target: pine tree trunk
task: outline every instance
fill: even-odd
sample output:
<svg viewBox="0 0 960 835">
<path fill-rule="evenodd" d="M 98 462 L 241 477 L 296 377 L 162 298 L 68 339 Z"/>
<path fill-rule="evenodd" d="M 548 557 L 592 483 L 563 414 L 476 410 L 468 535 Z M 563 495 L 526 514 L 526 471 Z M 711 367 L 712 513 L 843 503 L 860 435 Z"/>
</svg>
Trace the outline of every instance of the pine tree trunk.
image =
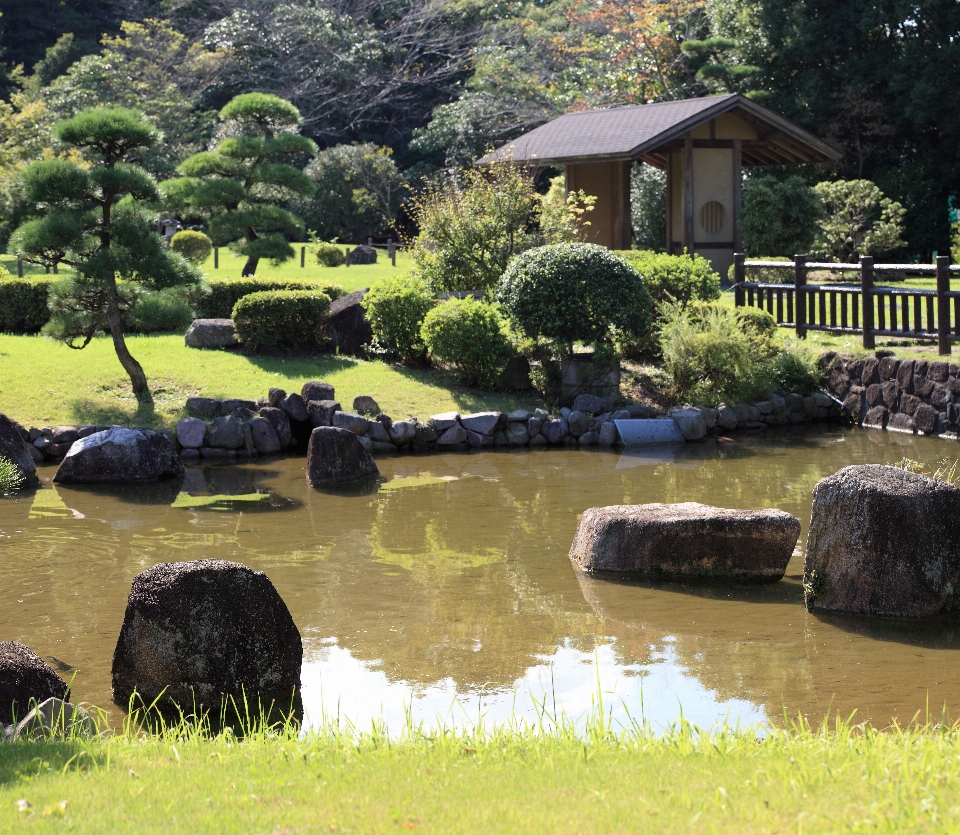
<svg viewBox="0 0 960 835">
<path fill-rule="evenodd" d="M 119 298 L 116 288 L 112 288 L 108 295 L 107 317 L 116 353 L 120 362 L 130 379 L 134 395 L 141 401 L 151 399 L 146 376 L 141 365 L 130 353 L 125 342 L 119 305 Z"/>
<path fill-rule="evenodd" d="M 241 274 L 242 277 L 254 277 L 259 261 L 259 257 L 250 255 L 248 258 Z M 245 233 L 245 238 L 249 243 L 258 239 L 258 235 L 252 227 L 248 227 Z"/>
</svg>

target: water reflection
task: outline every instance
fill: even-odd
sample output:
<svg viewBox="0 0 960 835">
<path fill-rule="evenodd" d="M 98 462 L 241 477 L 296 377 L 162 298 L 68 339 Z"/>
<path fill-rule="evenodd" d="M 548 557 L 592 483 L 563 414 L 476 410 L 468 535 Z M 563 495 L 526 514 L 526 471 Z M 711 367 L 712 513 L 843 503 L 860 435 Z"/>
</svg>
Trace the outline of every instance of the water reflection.
<svg viewBox="0 0 960 835">
<path fill-rule="evenodd" d="M 706 725 L 726 716 L 746 722 L 801 712 L 818 719 L 829 706 L 848 714 L 854 708 L 881 724 L 945 702 L 953 714 L 960 712 L 960 636 L 955 622 L 908 626 L 809 617 L 802 607 L 799 549 L 780 584 L 762 587 L 621 584 L 578 577 L 566 555 L 580 514 L 586 507 L 609 504 L 692 501 L 731 507 L 779 507 L 800 517 L 806 534 L 813 484 L 847 463 L 893 462 L 904 456 L 932 462 L 958 452 L 949 442 L 876 432 L 834 429 L 774 432 L 689 446 L 647 457 L 604 451 L 553 450 L 379 459 L 382 477 L 369 492 L 351 495 L 308 488 L 302 458 L 189 469 L 182 483 L 124 490 L 52 486 L 47 468 L 43 488 L 0 506 L 0 639 L 18 639 L 77 668 L 74 691 L 80 700 L 109 704 L 109 666 L 133 575 L 157 562 L 213 557 L 242 562 L 271 576 L 305 638 L 304 702 L 311 718 L 336 710 L 356 721 L 403 718 L 405 704 L 427 722 L 534 716 L 533 700 L 546 696 L 572 717 L 590 707 L 600 688 L 621 719 L 636 714 L 642 693 L 646 718 L 663 725 L 683 714 Z"/>
</svg>

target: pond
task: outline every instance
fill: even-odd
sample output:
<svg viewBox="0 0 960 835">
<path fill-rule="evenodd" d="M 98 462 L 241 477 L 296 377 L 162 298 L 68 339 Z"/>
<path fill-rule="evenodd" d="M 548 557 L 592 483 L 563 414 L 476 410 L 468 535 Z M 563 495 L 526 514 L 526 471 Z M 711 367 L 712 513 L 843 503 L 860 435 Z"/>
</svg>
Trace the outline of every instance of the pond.
<svg viewBox="0 0 960 835">
<path fill-rule="evenodd" d="M 917 711 L 957 716 L 960 699 L 960 629 L 954 621 L 916 624 L 812 616 L 802 607 L 802 552 L 815 482 L 849 463 L 893 463 L 905 456 L 932 463 L 960 452 L 950 441 L 835 427 L 782 431 L 644 452 L 553 450 L 395 457 L 377 460 L 384 479 L 373 491 L 348 496 L 309 489 L 301 456 L 238 465 L 189 468 L 183 484 L 91 490 L 52 485 L 53 468 L 42 469 L 43 489 L 0 504 L 0 638 L 21 640 L 73 678 L 73 698 L 111 709 L 112 722 L 122 715 L 110 702 L 110 665 L 133 575 L 158 562 L 210 558 L 236 560 L 268 574 L 289 607 L 304 640 L 303 694 L 308 722 L 337 719 L 367 728 L 376 719 L 398 732 L 408 719 L 428 726 L 536 720 L 539 711 L 580 719 L 601 700 L 616 722 L 644 719 L 661 728 L 683 716 L 696 724 L 781 722 L 784 712 L 818 721 L 831 710 L 884 724 L 909 721 Z M 779 507 L 801 518 L 802 536 L 783 582 L 765 587 L 619 583 L 577 576 L 567 555 L 580 513 L 589 506 L 682 501 L 743 508 Z"/>
</svg>

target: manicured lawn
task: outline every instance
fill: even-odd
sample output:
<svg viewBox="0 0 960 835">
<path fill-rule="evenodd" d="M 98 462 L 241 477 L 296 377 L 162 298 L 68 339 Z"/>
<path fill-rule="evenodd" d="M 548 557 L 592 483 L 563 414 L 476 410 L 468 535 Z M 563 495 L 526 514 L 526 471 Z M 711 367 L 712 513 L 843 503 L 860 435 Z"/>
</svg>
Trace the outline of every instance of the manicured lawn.
<svg viewBox="0 0 960 835">
<path fill-rule="evenodd" d="M 202 351 L 185 347 L 182 335 L 128 336 L 128 347 L 144 367 L 154 395 L 153 405 L 138 405 L 108 337 L 96 338 L 81 352 L 40 336 L 0 335 L 0 411 L 28 426 L 92 423 L 115 423 L 154 427 L 170 427 L 182 416 L 181 407 L 189 395 L 255 399 L 266 396 L 270 387 L 299 392 L 305 380 L 318 379 L 333 383 L 343 407 L 350 410 L 355 395 L 372 395 L 385 412 L 398 419 L 414 415 L 423 418 L 442 411 L 508 410 L 534 407 L 538 402 L 533 393 L 519 394 L 478 392 L 460 387 L 454 374 L 435 370 L 413 369 L 331 355 L 271 357 L 249 356 L 230 351 Z"/>
<path fill-rule="evenodd" d="M 450 734 L 391 741 L 383 736 L 291 735 L 250 739 L 118 738 L 88 742 L 31 742 L 0 745 L 0 832 L 247 833 L 353 832 L 498 833 L 585 833 L 952 832 L 960 830 L 960 746 L 956 731 L 874 732 L 841 727 L 838 731 L 775 733 L 761 741 L 753 731 L 704 736 L 686 726 L 665 736 L 555 733 L 545 736 L 500 730 L 474 738 Z"/>
<path fill-rule="evenodd" d="M 412 263 L 409 255 L 404 252 L 397 252 L 397 265 L 393 268 L 385 250 L 378 250 L 378 262 L 373 265 L 342 266 L 333 268 L 317 265 L 310 251 L 310 245 L 306 243 L 307 249 L 305 267 L 300 268 L 300 248 L 305 244 L 293 244 L 298 257 L 275 267 L 268 261 L 260 261 L 256 277 L 265 279 L 274 278 L 289 281 L 321 281 L 339 283 L 348 293 L 371 286 L 386 277 L 406 271 Z M 246 259 L 235 256 L 229 249 L 224 247 L 219 249 L 219 269 L 214 269 L 214 259 L 212 255 L 202 266 L 207 278 L 239 278 Z"/>
</svg>

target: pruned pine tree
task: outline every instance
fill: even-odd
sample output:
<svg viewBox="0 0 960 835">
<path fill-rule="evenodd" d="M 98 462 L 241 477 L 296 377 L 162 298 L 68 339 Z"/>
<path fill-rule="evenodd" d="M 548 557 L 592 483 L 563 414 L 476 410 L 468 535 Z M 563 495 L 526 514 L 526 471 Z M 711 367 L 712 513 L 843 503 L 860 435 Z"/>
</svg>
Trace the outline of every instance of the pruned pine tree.
<svg viewBox="0 0 960 835">
<path fill-rule="evenodd" d="M 139 400 L 149 399 L 149 387 L 142 366 L 130 353 L 124 338 L 122 315 L 132 306 L 138 292 L 200 282 L 200 272 L 185 259 L 165 247 L 156 229 L 155 216 L 138 202 L 159 200 L 156 181 L 143 168 L 129 161 L 158 141 L 157 132 L 138 111 L 124 108 L 91 108 L 55 126 L 54 138 L 78 149 L 87 165 L 60 159 L 35 162 L 26 168 L 20 178 L 24 195 L 39 216 L 19 226 L 10 238 L 9 251 L 27 261 L 44 265 L 64 264 L 73 267 L 74 277 L 57 285 L 51 296 L 51 318 L 46 333 L 82 350 L 99 330 L 109 330 L 117 354 Z"/>
<path fill-rule="evenodd" d="M 190 215 L 208 218 L 210 235 L 216 245 L 234 244 L 236 251 L 247 258 L 242 276 L 254 276 L 260 258 L 268 258 L 277 263 L 290 259 L 295 255 L 287 237 L 302 238 L 304 231 L 301 219 L 280 205 L 291 199 L 311 197 L 315 186 L 301 168 L 318 151 L 314 142 L 296 132 L 301 123 L 299 110 L 285 100 L 269 94 L 251 93 L 235 97 L 219 113 L 229 138 L 221 141 L 214 150 L 198 153 L 185 160 L 178 168 L 183 177 L 163 183 L 168 206 Z"/>
</svg>

